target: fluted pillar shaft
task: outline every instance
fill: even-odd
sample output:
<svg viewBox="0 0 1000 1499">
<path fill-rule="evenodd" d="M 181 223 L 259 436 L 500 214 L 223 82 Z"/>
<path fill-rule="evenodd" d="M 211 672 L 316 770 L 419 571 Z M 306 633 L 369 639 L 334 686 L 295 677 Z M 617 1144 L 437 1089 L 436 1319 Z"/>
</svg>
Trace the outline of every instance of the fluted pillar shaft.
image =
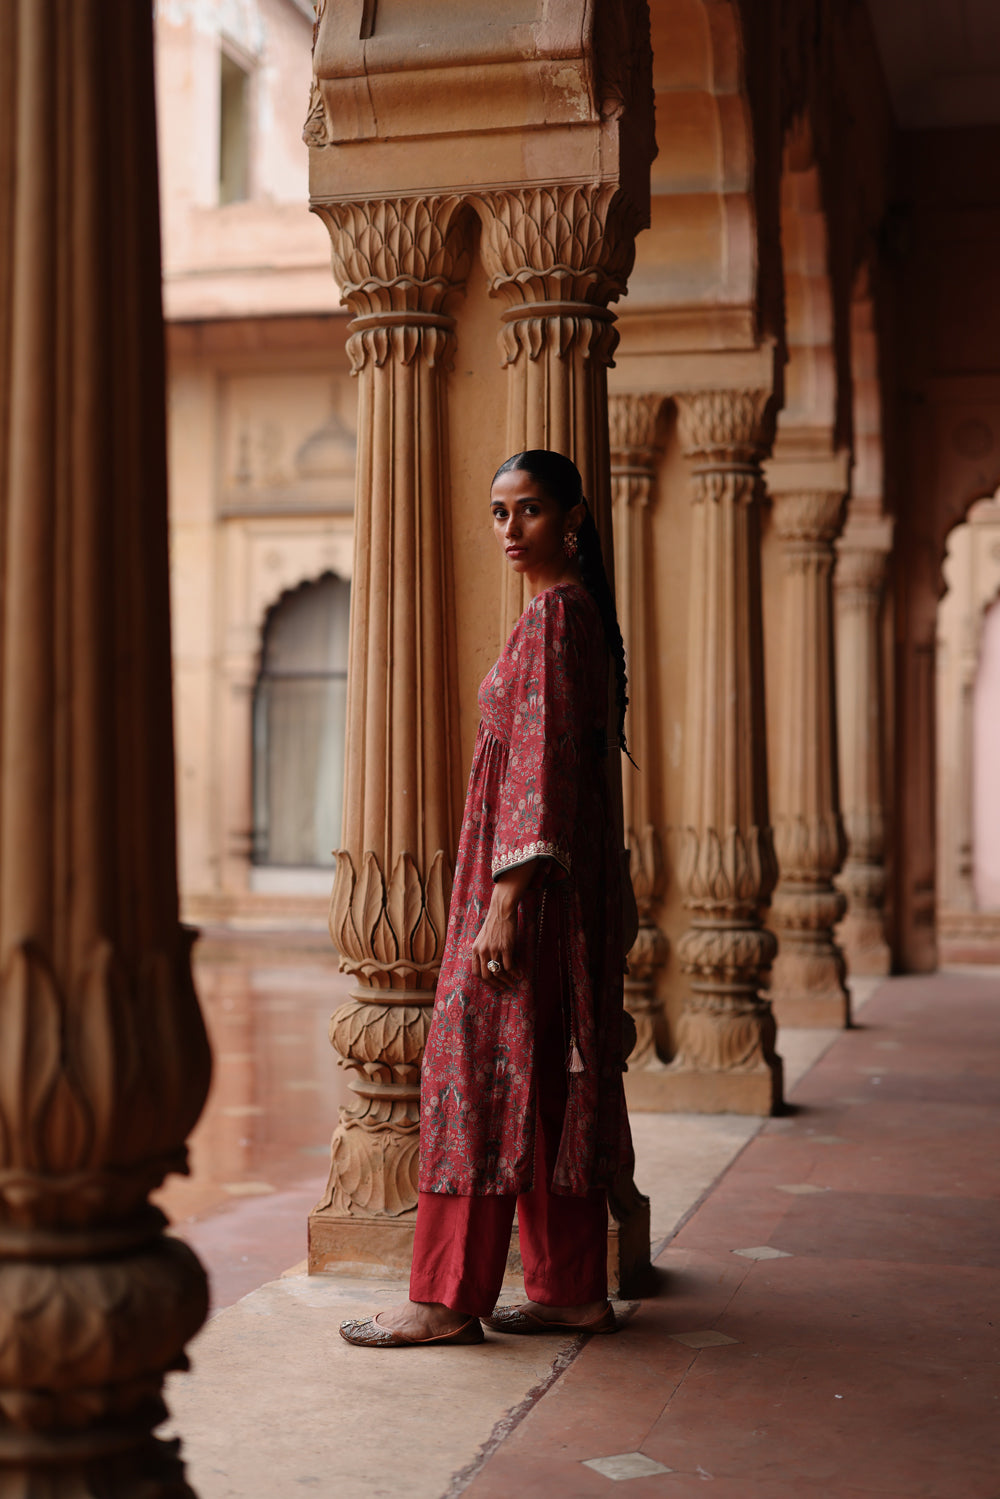
<svg viewBox="0 0 1000 1499">
<path fill-rule="evenodd" d="M 772 970 L 771 995 L 778 1024 L 839 1026 L 850 1020 L 843 956 L 832 932 L 847 903 L 833 882 L 844 859 L 845 845 L 840 809 L 836 719 L 832 577 L 835 559 L 834 542 L 843 522 L 845 495 L 835 491 L 818 490 L 774 495 L 774 522 L 783 553 L 783 673 L 776 689 L 780 695 L 780 720 L 774 782 L 774 836 L 780 876 L 772 904 L 773 925 L 778 937 L 778 954 Z"/>
<path fill-rule="evenodd" d="M 839 756 L 847 855 L 838 882 L 846 898 L 846 912 L 836 932 L 852 973 L 881 975 L 890 972 L 890 951 L 886 938 L 883 911 L 886 889 L 883 771 L 883 727 L 885 715 L 882 683 L 880 624 L 889 540 L 887 536 L 879 545 L 861 544 L 846 537 L 838 550 L 835 584 L 837 620 L 837 661 Z"/>
<path fill-rule="evenodd" d="M 636 1025 L 637 1041 L 629 1060 L 630 1068 L 662 1069 L 656 1042 L 659 1009 L 655 981 L 667 957 L 667 942 L 656 921 L 656 911 L 663 894 L 665 877 L 661 833 L 655 800 L 658 778 L 654 755 L 655 640 L 650 581 L 651 513 L 658 451 L 657 424 L 663 401 L 659 395 L 613 395 L 609 400 L 609 420 L 617 603 L 627 652 L 630 684 L 629 736 L 634 763 L 622 760 L 622 780 L 625 838 L 639 921 L 637 937 L 628 956 L 629 970 L 625 980 L 625 1001 Z"/>
<path fill-rule="evenodd" d="M 0 1388 L 0 1492 L 65 1499 L 109 1494 L 190 1495 L 174 1445 L 151 1435 L 166 1413 L 160 1393 L 166 1371 L 185 1365 L 183 1348 L 207 1315 L 205 1272 L 147 1199 L 169 1171 L 187 1171 L 185 1140 L 202 1107 L 210 1077 L 208 1047 L 190 976 L 190 936 L 179 927 L 176 885 L 163 382 L 151 9 L 125 0 L 85 0 L 48 7 L 17 0 L 0 9 L 0 398 L 8 420 L 0 424 Z"/>
<path fill-rule="evenodd" d="M 459 200 L 442 198 L 313 204 L 331 233 L 335 273 L 354 318 L 347 347 L 359 386 L 358 461 L 347 707 L 344 831 L 331 901 L 330 928 L 344 970 L 356 978 L 352 998 L 331 1017 L 331 1041 L 353 1073 L 354 1101 L 343 1110 L 333 1140 L 329 1190 L 310 1220 L 310 1268 L 341 1262 L 400 1268 L 408 1262 L 417 1195 L 420 1066 L 443 948 L 456 840 L 456 802 L 460 791 L 452 652 L 452 601 L 444 379 L 453 348 L 453 322 L 445 307 L 462 280 L 464 252 L 454 231 Z"/>
<path fill-rule="evenodd" d="M 689 985 L 678 1027 L 677 1050 L 670 1069 L 677 1082 L 675 1106 L 707 1111 L 770 1112 L 781 1102 L 781 1063 L 774 1050 L 775 1025 L 762 985 L 775 950 L 775 940 L 761 920 L 777 875 L 769 823 L 764 721 L 759 508 L 762 485 L 761 463 L 772 433 L 769 392 L 717 390 L 677 395 L 680 441 L 692 468 L 692 516 L 684 796 L 684 846 L 679 872 L 690 922 L 677 948 Z"/>
</svg>

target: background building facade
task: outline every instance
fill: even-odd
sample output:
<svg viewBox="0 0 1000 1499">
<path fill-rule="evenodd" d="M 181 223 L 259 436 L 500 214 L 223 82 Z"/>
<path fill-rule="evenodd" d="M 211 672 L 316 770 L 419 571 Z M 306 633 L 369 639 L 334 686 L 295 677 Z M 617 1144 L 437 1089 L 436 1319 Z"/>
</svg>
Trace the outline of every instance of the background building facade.
<svg viewBox="0 0 1000 1499">
<path fill-rule="evenodd" d="M 215 4 L 168 0 L 155 13 L 169 380 L 170 496 L 181 889 L 184 914 L 198 925 L 243 927 L 279 925 L 323 930 L 341 814 L 345 676 L 354 494 L 356 399 L 344 351 L 345 327 L 323 227 L 305 211 L 308 160 L 300 136 L 309 87 L 312 6 L 289 0 L 238 0 Z"/>
</svg>

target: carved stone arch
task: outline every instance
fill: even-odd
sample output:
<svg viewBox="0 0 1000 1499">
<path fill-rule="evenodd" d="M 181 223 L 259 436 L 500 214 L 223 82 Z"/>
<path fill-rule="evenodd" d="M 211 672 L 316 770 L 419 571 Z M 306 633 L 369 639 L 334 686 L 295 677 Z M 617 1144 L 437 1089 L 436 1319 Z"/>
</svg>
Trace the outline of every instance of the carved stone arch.
<svg viewBox="0 0 1000 1499">
<path fill-rule="evenodd" d="M 935 705 L 937 832 L 936 914 L 939 938 L 946 961 L 995 956 L 1000 936 L 1000 914 L 981 908 L 976 883 L 977 848 L 985 820 L 977 816 L 977 795 L 984 787 L 976 767 L 977 701 L 982 685 L 984 625 L 1000 596 L 1000 506 L 997 494 L 970 507 L 966 520 L 949 531 L 944 569 L 945 592 L 937 608 Z M 993 951 L 978 951 L 984 944 Z"/>
<path fill-rule="evenodd" d="M 342 832 L 350 589 L 350 580 L 329 567 L 283 591 L 264 613 L 254 681 L 247 750 L 252 760 L 251 862 L 258 867 L 332 868 Z"/>
<path fill-rule="evenodd" d="M 929 467 L 933 477 L 919 489 L 912 513 L 901 514 L 893 577 L 897 636 L 896 712 L 894 774 L 897 801 L 893 901 L 895 948 L 903 971 L 933 971 L 938 961 L 936 916 L 937 844 L 937 778 L 935 769 L 938 605 L 945 588 L 943 568 L 950 532 L 965 519 L 976 502 L 992 497 L 1000 487 L 1000 409 L 996 402 L 980 398 L 935 409 L 914 436 L 914 464 Z"/>
<path fill-rule="evenodd" d="M 305 594 L 309 590 L 329 579 L 350 584 L 350 567 L 342 569 L 328 565 L 318 570 L 299 576 L 297 580 L 283 585 L 264 610 L 260 618 L 258 657 L 257 665 L 259 670 L 262 659 L 269 628 L 274 619 L 285 604 L 294 597 Z"/>
<path fill-rule="evenodd" d="M 623 323 L 635 308 L 669 304 L 683 346 L 685 306 L 710 314 L 721 327 L 740 325 L 736 342 L 753 341 L 760 323 L 761 223 L 756 201 L 761 176 L 767 169 L 768 154 L 755 139 L 755 120 L 747 78 L 748 58 L 741 15 L 736 0 L 655 0 L 651 7 L 657 151 L 651 174 L 652 218 L 650 230 L 639 238 Z"/>
</svg>

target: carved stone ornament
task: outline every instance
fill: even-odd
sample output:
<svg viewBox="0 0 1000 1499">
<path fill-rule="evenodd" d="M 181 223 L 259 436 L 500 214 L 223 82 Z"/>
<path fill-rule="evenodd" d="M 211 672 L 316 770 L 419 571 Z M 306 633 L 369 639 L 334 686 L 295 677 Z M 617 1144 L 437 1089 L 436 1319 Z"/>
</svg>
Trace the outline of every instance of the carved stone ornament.
<svg viewBox="0 0 1000 1499">
<path fill-rule="evenodd" d="M 340 970 L 360 976 L 374 989 L 411 988 L 433 989 L 442 956 L 451 891 L 452 866 L 440 849 L 434 854 L 426 880 L 422 880 L 410 855 L 400 854 L 387 884 L 375 855 L 368 851 L 361 863 L 360 876 L 356 876 L 352 857 L 345 851 L 338 852 L 329 923 L 332 940 L 341 956 Z"/>
<path fill-rule="evenodd" d="M 483 224 L 481 251 L 492 294 L 501 293 L 511 306 L 552 301 L 585 303 L 598 308 L 623 295 L 634 260 L 635 236 L 643 222 L 630 200 L 614 183 L 594 184 L 557 184 L 485 194 L 473 201 Z"/>
<path fill-rule="evenodd" d="M 342 299 L 355 315 L 347 345 L 352 371 L 356 376 L 369 359 L 381 367 L 390 357 L 404 365 L 412 363 L 418 352 L 431 368 L 440 363 L 448 367 L 453 350 L 454 321 L 446 312 L 449 297 L 463 285 L 468 265 L 468 250 L 456 222 L 463 203 L 457 196 L 417 198 L 385 198 L 337 203 L 313 202 L 312 207 L 330 231 L 334 274 L 341 288 Z"/>
<path fill-rule="evenodd" d="M 752 389 L 725 391 L 712 390 L 685 392 L 676 396 L 679 435 L 683 452 L 692 461 L 696 475 L 705 463 L 724 470 L 733 465 L 749 465 L 759 481 L 759 464 L 773 440 L 775 419 L 773 395 L 765 390 Z"/>
</svg>

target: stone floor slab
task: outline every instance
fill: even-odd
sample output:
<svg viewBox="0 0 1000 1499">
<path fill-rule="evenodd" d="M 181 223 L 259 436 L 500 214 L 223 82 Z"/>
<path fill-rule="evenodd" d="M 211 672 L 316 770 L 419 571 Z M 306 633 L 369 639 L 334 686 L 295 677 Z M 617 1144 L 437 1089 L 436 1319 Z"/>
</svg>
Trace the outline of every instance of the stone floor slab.
<svg viewBox="0 0 1000 1499">
<path fill-rule="evenodd" d="M 673 1470 L 639 1452 L 630 1452 L 607 1457 L 585 1460 L 583 1466 L 590 1468 L 607 1478 L 616 1481 L 622 1481 L 667 1473 Z"/>
</svg>

